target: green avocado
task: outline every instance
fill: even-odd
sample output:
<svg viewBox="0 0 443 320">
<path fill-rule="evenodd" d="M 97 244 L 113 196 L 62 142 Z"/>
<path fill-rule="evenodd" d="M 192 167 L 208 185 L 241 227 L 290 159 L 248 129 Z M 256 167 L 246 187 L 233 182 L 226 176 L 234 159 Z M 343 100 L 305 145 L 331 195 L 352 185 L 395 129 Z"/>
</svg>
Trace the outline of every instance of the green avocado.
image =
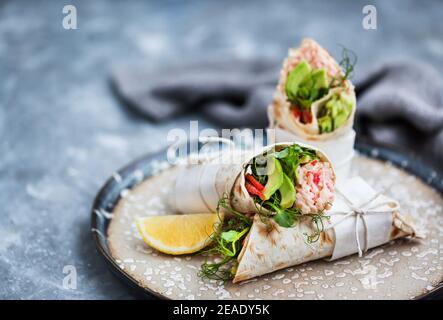
<svg viewBox="0 0 443 320">
<path fill-rule="evenodd" d="M 267 170 L 268 174 L 268 180 L 262 192 L 264 196 L 264 200 L 268 200 L 281 186 L 283 184 L 284 176 L 283 170 L 279 160 L 275 158 L 271 158 L 273 159 L 268 159 L 268 166 Z"/>
<path fill-rule="evenodd" d="M 297 98 L 297 102 L 300 107 L 307 108 L 311 106 L 312 102 L 316 100 L 322 96 L 328 89 L 328 84 L 325 69 L 316 69 L 318 70 L 313 70 L 307 74 L 298 86 L 297 92 L 294 94 Z"/>
<path fill-rule="evenodd" d="M 318 125 L 321 133 L 333 132 L 333 127 L 332 120 L 330 116 L 327 115 L 318 119 Z"/>
<path fill-rule="evenodd" d="M 318 69 L 312 72 L 312 79 L 314 84 L 314 88 L 319 89 L 323 89 L 328 88 L 328 83 L 326 75 L 326 70 L 324 69 Z"/>
<path fill-rule="evenodd" d="M 335 130 L 341 126 L 346 122 L 350 115 L 352 111 L 353 106 L 353 102 L 351 98 L 343 94 L 335 95 L 325 104 L 324 109 L 321 113 L 322 115 L 318 120 L 319 129 L 321 133 L 331 132 Z"/>
<path fill-rule="evenodd" d="M 334 99 L 329 101 L 327 104 L 327 107 L 330 111 L 330 116 L 334 119 L 338 115 L 341 110 L 342 106 L 339 100 L 338 101 L 336 97 L 334 97 Z"/>
<path fill-rule="evenodd" d="M 292 207 L 296 199 L 296 192 L 294 186 L 294 185 L 289 177 L 285 174 L 283 174 L 283 182 L 279 189 L 280 195 L 281 195 L 281 199 L 280 206 L 284 209 Z"/>
<path fill-rule="evenodd" d="M 341 126 L 345 123 L 348 118 L 349 114 L 345 108 L 341 108 L 343 109 L 340 109 L 336 116 L 332 119 L 334 119 L 334 127 L 337 128 Z"/>
<path fill-rule="evenodd" d="M 351 110 L 354 102 L 351 95 L 347 94 L 343 92 L 341 93 L 340 94 L 340 100 L 344 103 L 345 103 Z"/>
<path fill-rule="evenodd" d="M 298 90 L 300 85 L 305 78 L 310 74 L 311 70 L 311 68 L 309 64 L 304 60 L 303 59 L 288 75 L 288 76 L 285 87 L 286 94 L 289 99 L 292 100 L 296 99 Z"/>
</svg>

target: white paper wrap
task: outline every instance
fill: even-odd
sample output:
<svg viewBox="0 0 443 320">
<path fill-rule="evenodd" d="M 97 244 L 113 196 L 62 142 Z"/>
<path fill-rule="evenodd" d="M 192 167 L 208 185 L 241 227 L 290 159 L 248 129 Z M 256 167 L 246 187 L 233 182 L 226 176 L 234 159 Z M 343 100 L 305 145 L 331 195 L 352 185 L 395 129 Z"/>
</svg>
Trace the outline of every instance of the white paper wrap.
<svg viewBox="0 0 443 320">
<path fill-rule="evenodd" d="M 174 190 L 172 198 L 173 206 L 177 212 L 189 214 L 211 212 L 216 212 L 218 201 L 222 198 L 224 194 L 229 194 L 232 188 L 236 178 L 242 169 L 242 163 L 235 161 L 232 163 L 224 163 L 218 158 L 206 163 L 195 164 L 186 166 L 181 169 L 177 176 Z"/>
<path fill-rule="evenodd" d="M 335 245 L 330 260 L 335 260 L 358 252 L 357 235 L 358 235 L 361 248 L 370 249 L 386 243 L 392 239 L 391 231 L 394 222 L 395 214 L 399 209 L 399 204 L 394 200 L 384 195 L 377 195 L 376 191 L 360 177 L 355 177 L 346 181 L 338 183 L 336 187 L 336 198 L 331 209 L 326 214 L 330 215 L 330 226 L 332 226 L 335 234 Z M 346 217 L 343 213 L 350 212 L 357 209 L 365 213 L 359 217 L 357 214 L 352 214 Z M 349 205 L 348 201 L 352 202 L 353 208 Z M 368 203 L 371 199 L 375 199 L 369 203 Z"/>
</svg>

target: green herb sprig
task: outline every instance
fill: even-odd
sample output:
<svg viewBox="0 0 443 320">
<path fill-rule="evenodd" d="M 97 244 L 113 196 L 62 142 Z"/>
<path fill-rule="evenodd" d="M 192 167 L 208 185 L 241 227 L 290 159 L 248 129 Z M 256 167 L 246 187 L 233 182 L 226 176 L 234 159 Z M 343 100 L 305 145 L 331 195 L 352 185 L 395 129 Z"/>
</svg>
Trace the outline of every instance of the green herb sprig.
<svg viewBox="0 0 443 320">
<path fill-rule="evenodd" d="M 323 214 L 312 214 L 308 216 L 310 216 L 312 220 L 313 225 L 314 223 L 315 230 L 313 234 L 309 234 L 305 233 L 304 234 L 306 237 L 308 243 L 311 244 L 317 242 L 319 239 L 321 234 L 325 229 L 323 219 L 329 221 L 331 217 Z"/>
<path fill-rule="evenodd" d="M 357 62 L 357 56 L 355 52 L 349 49 L 342 45 L 340 45 L 342 48 L 342 57 L 339 63 L 340 67 L 342 68 L 343 74 L 338 77 L 334 77 L 332 78 L 330 83 L 330 87 L 335 87 L 340 86 L 343 82 L 352 78 L 354 74 L 355 66 Z"/>
<path fill-rule="evenodd" d="M 243 241 L 252 224 L 252 221 L 244 215 L 232 209 L 229 203 L 229 197 L 226 194 L 221 200 L 220 198 L 217 208 L 217 212 L 220 218 L 220 223 L 217 224 L 211 239 L 213 246 L 209 249 L 202 252 L 202 253 L 211 255 L 215 254 L 222 257 L 220 262 L 210 262 L 207 260 L 202 264 L 199 272 L 199 276 L 204 278 L 227 281 L 233 278 L 235 274 L 236 264 L 236 259 L 241 250 Z M 222 208 L 231 213 L 233 215 L 225 221 L 220 217 L 220 212 Z"/>
</svg>

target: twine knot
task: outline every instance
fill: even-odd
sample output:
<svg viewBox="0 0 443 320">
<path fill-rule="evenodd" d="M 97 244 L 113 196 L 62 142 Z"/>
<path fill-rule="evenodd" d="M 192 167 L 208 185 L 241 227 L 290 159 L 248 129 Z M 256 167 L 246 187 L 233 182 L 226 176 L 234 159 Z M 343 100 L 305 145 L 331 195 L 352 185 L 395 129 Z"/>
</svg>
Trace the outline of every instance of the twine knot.
<svg viewBox="0 0 443 320">
<path fill-rule="evenodd" d="M 393 200 L 378 203 L 374 203 L 381 195 L 380 191 L 374 195 L 368 200 L 362 204 L 357 206 L 337 188 L 336 193 L 344 200 L 349 207 L 350 211 L 335 211 L 329 212 L 329 215 L 342 215 L 343 217 L 326 228 L 327 229 L 333 228 L 347 219 L 351 217 L 355 217 L 355 230 L 356 244 L 359 257 L 361 257 L 368 249 L 368 230 L 366 216 L 372 214 L 391 214 L 399 209 L 399 203 Z M 364 245 L 362 248 L 359 237 L 359 229 L 360 221 L 363 225 L 364 237 Z M 381 208 L 386 205 L 390 208 L 381 210 L 383 209 Z"/>
</svg>

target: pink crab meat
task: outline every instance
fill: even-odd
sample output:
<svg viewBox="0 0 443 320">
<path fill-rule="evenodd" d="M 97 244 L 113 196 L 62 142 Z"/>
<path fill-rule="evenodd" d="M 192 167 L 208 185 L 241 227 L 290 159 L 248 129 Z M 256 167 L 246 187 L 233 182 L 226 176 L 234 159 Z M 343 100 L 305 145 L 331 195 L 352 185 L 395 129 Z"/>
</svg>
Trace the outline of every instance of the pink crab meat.
<svg viewBox="0 0 443 320">
<path fill-rule="evenodd" d="M 297 195 L 295 206 L 300 210 L 302 214 L 312 214 L 319 213 L 330 208 L 334 199 L 334 174 L 330 164 L 325 162 L 315 160 L 308 163 L 297 168 L 299 180 L 296 187 Z"/>
<path fill-rule="evenodd" d="M 298 49 L 290 49 L 288 58 L 287 58 L 281 71 L 281 75 L 279 83 L 279 88 L 283 93 L 287 77 L 290 71 L 303 60 L 306 60 L 312 68 L 317 69 L 324 68 L 327 73 L 329 81 L 338 75 L 342 73 L 340 66 L 338 64 L 326 49 L 322 48 L 318 43 L 311 39 L 304 39 Z"/>
</svg>

